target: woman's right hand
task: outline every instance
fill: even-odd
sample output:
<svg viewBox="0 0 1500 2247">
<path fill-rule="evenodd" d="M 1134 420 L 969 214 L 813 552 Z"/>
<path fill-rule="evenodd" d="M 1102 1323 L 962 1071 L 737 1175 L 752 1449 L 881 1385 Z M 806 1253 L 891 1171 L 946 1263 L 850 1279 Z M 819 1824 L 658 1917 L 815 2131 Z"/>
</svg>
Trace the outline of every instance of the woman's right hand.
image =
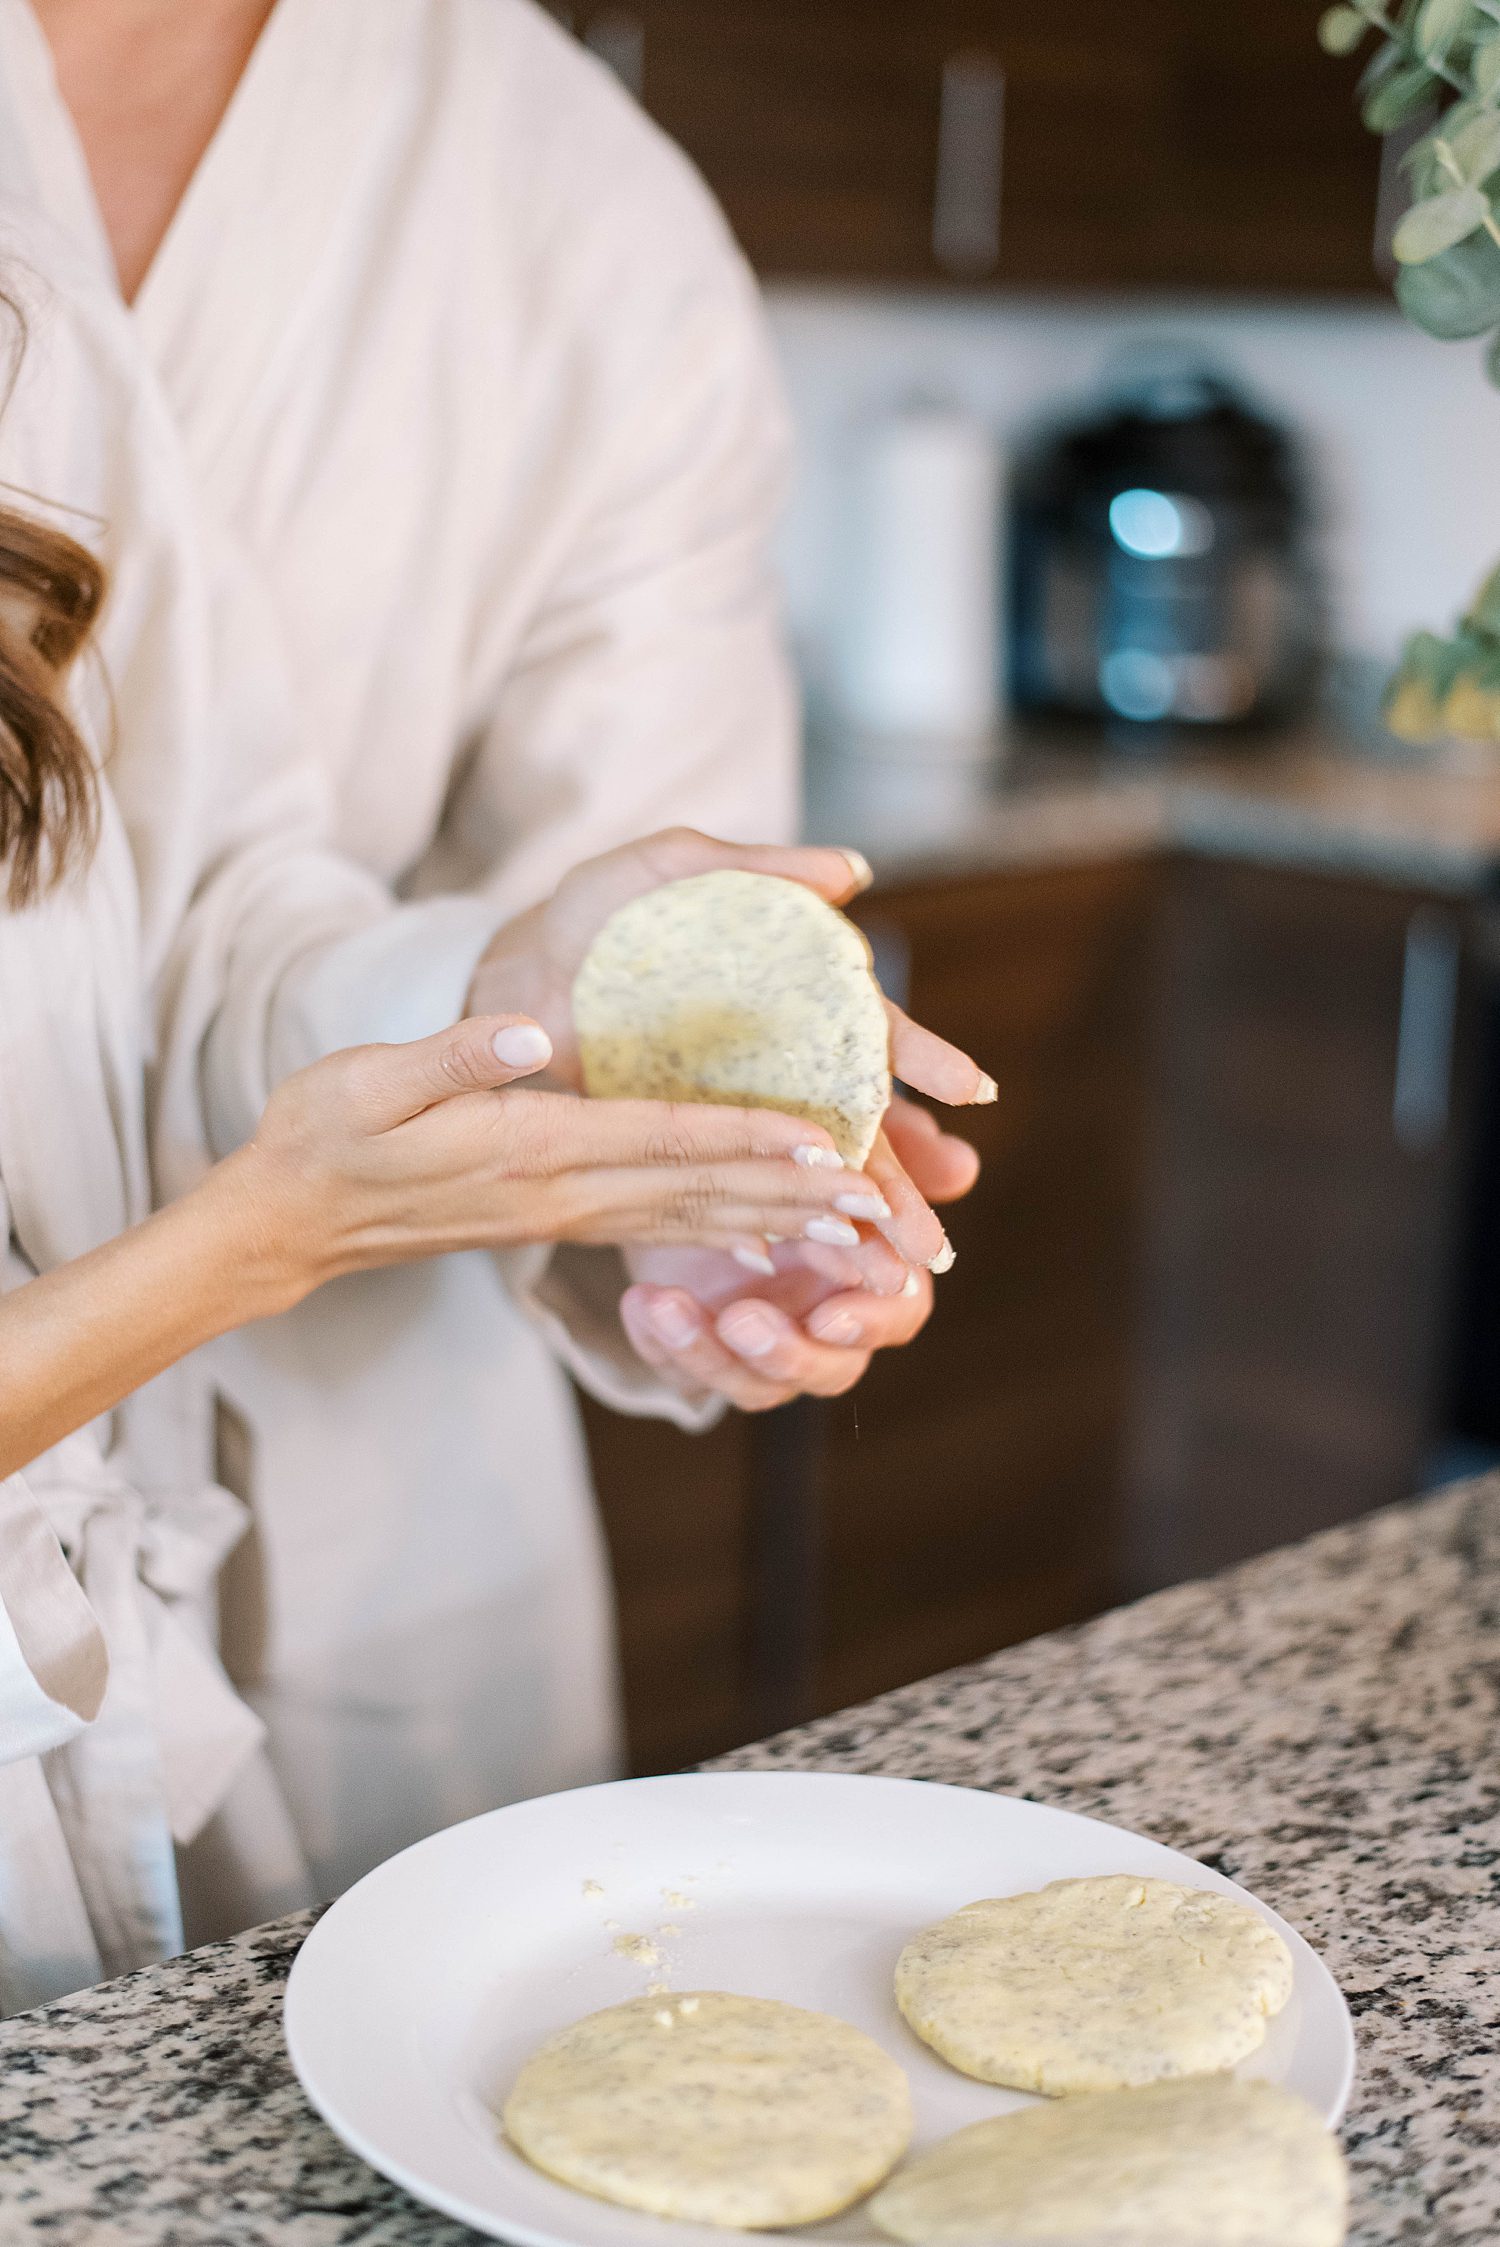
<svg viewBox="0 0 1500 2247">
<path fill-rule="evenodd" d="M 298 1295 L 343 1272 L 470 1248 L 567 1241 L 592 1244 L 687 1244 L 760 1253 L 765 1235 L 854 1246 L 856 1225 L 889 1214 L 870 1181 L 843 1168 L 826 1131 L 779 1113 L 719 1106 L 592 1100 L 518 1084 L 552 1058 L 547 1034 L 526 1017 L 475 1018 L 414 1044 L 358 1048 L 332 1055 L 286 1080 L 271 1097 L 253 1140 L 219 1168 L 218 1185 L 242 1197 L 267 1255 L 285 1254 L 287 1288 Z"/>
</svg>

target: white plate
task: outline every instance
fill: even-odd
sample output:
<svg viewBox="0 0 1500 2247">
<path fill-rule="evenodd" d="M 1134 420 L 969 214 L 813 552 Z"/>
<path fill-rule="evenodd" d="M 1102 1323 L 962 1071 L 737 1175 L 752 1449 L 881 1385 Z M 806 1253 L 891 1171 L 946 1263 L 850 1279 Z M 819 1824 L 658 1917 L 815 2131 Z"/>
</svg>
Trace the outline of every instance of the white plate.
<svg viewBox="0 0 1500 2247">
<path fill-rule="evenodd" d="M 575 2193 L 534 2171 L 504 2143 L 495 2116 L 522 2061 L 545 2036 L 581 2015 L 643 1993 L 650 1981 L 774 1997 L 841 2016 L 867 2031 L 901 2061 L 913 2086 L 918 2147 L 1028 2099 L 960 2077 L 907 2031 L 890 1994 L 895 1957 L 911 1932 L 979 1897 L 1034 1888 L 1058 1877 L 1118 1872 L 1153 1875 L 1252 1899 L 1219 1874 L 1169 1849 L 1109 1825 L 1008 1797 L 911 1781 L 804 1773 L 707 1773 L 619 1783 L 521 1802 L 416 1844 L 360 1881 L 316 1925 L 294 1964 L 286 1996 L 285 2025 L 293 2065 L 312 2104 L 353 2151 L 430 2206 L 522 2247 L 725 2247 L 725 2232 L 637 2215 Z M 1269 2076 L 1304 2096 L 1331 2124 L 1341 2116 L 1353 2075 L 1353 2039 L 1347 2011 L 1333 1980 L 1302 1938 L 1259 1903 L 1295 1958 L 1294 1996 L 1242 2073 Z M 817 2238 L 873 2242 L 878 2236 L 858 2209 L 813 2230 Z M 659 1967 L 630 1954 L 629 1936 L 655 1942 Z"/>
</svg>

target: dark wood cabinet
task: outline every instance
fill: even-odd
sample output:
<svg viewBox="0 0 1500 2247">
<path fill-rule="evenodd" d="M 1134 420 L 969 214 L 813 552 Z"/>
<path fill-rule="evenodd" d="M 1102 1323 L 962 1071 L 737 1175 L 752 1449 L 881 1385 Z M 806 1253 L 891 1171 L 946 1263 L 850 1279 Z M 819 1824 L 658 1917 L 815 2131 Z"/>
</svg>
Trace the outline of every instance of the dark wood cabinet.
<svg viewBox="0 0 1500 2247">
<path fill-rule="evenodd" d="M 1317 48 L 1314 0 L 1135 0 L 1077 0 L 1052 12 L 1004 0 L 752 0 L 583 0 L 556 10 L 634 81 L 648 109 L 700 165 L 757 268 L 771 277 L 878 282 L 961 282 L 1033 287 L 1367 290 L 1379 286 L 1372 259 L 1378 151 L 1353 108 L 1354 62 L 1332 60 Z"/>
<path fill-rule="evenodd" d="M 1147 1254 L 1138 1349 L 1138 1465 L 1130 1500 L 1127 1570 L 1133 1590 L 1196 1575 L 1412 1493 L 1440 1416 L 1455 1212 L 1469 1153 L 1464 902 L 1401 886 L 1200 860 L 1177 865 L 1167 886 L 1155 984 L 1159 1034 L 1153 1078 L 1153 1143 L 1142 1213 Z"/>
</svg>

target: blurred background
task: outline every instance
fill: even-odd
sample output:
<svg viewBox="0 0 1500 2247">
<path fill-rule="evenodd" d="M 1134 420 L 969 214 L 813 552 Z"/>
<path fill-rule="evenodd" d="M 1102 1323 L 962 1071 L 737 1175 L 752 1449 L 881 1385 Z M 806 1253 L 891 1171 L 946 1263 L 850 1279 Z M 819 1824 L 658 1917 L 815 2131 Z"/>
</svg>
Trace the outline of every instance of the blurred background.
<svg viewBox="0 0 1500 2247">
<path fill-rule="evenodd" d="M 994 1072 L 1000 1101 L 969 1120 L 985 1176 L 949 1226 L 959 1255 L 927 1334 L 836 1405 L 804 1404 L 700 1438 L 589 1414 L 617 1580 L 634 1766 L 658 1770 L 984 1653 L 1427 1487 L 1500 1451 L 1500 1196 L 1495 1189 L 1500 745 L 1443 732 L 1416 746 L 1385 730 L 1380 694 L 1409 632 L 1451 629 L 1500 549 L 1500 403 L 1474 343 L 1439 344 L 1405 324 L 1390 298 L 1401 135 L 1382 147 L 1359 120 L 1357 59 L 1322 53 L 1310 0 L 1077 0 L 1048 11 L 995 0 L 655 0 L 558 12 L 627 82 L 706 174 L 765 285 L 801 448 L 781 559 L 809 719 L 809 832 L 866 849 L 881 879 L 863 914 L 886 983 Z"/>
</svg>

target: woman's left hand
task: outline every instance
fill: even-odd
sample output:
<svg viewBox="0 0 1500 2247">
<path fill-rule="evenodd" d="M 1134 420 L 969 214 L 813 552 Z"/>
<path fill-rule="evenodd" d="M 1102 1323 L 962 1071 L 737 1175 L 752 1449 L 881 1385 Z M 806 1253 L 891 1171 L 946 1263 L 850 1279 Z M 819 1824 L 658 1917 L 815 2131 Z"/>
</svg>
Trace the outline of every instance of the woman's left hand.
<svg viewBox="0 0 1500 2247">
<path fill-rule="evenodd" d="M 743 870 L 799 881 L 833 904 L 844 904 L 869 885 L 869 870 L 858 853 L 829 848 L 734 845 L 685 828 L 665 830 L 581 864 L 565 877 L 549 900 L 499 930 L 480 960 L 465 1004 L 468 1014 L 521 1013 L 541 1023 L 553 1040 L 554 1059 L 548 1080 L 577 1089 L 581 1077 L 571 1010 L 572 985 L 595 935 L 618 907 L 666 883 L 710 871 Z M 891 1025 L 891 1068 L 905 1084 L 947 1105 L 966 1105 L 994 1099 L 993 1083 L 964 1052 L 909 1020 L 902 1010 L 887 1002 Z"/>
<path fill-rule="evenodd" d="M 710 1390 L 745 1412 L 767 1411 L 800 1394 L 830 1397 L 842 1394 L 860 1381 L 876 1349 L 902 1346 L 914 1338 L 932 1312 L 933 1282 L 928 1272 L 909 1270 L 900 1292 L 885 1296 L 833 1282 L 808 1267 L 796 1250 L 777 1248 L 775 1276 L 753 1276 L 713 1252 L 650 1250 L 630 1254 L 631 1269 L 642 1276 L 622 1297 L 621 1318 L 637 1355 L 677 1387 Z"/>
<path fill-rule="evenodd" d="M 626 1251 L 634 1283 L 621 1302 L 622 1323 L 639 1357 L 676 1387 L 714 1392 L 745 1412 L 767 1411 L 799 1394 L 839 1396 L 861 1380 L 876 1350 L 907 1345 L 920 1331 L 934 1307 L 930 1274 L 910 1268 L 885 1239 L 866 1230 L 860 1249 L 852 1251 L 789 1243 L 767 1250 L 774 1271 L 754 1276 L 730 1257 L 706 1251 L 663 1249 Z M 891 1194 L 890 1166 L 900 1169 L 920 1201 L 946 1203 L 966 1196 L 978 1177 L 979 1159 L 969 1144 L 944 1132 L 928 1112 L 898 1097 L 888 1112 L 885 1125 L 886 1197 L 898 1210 L 901 1197 Z"/>
</svg>

